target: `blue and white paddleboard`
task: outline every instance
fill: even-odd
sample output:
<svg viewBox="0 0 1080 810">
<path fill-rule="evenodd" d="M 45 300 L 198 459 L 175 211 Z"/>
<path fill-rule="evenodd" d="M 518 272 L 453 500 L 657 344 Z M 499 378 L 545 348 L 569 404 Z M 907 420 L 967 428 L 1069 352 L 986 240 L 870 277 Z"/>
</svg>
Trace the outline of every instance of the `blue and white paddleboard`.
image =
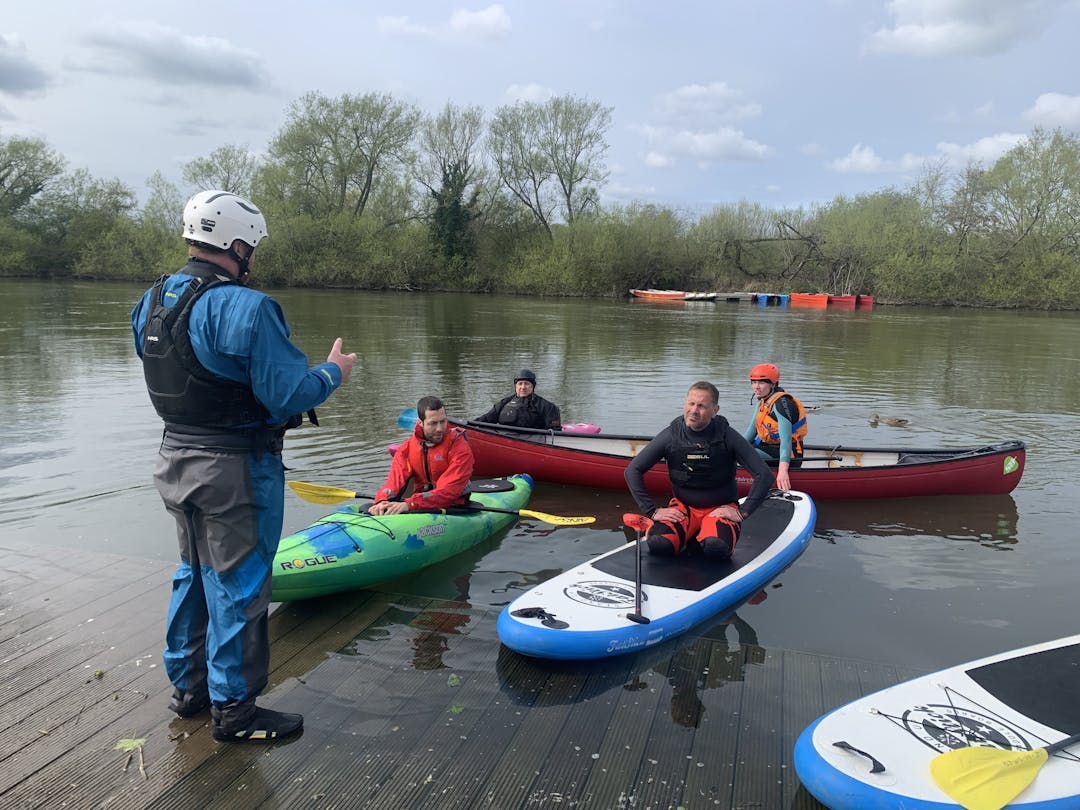
<svg viewBox="0 0 1080 810">
<path fill-rule="evenodd" d="M 774 491 L 745 522 L 731 561 L 718 562 L 701 555 L 684 555 L 677 558 L 648 555 L 642 542 L 642 582 L 641 615 L 650 621 L 644 624 L 627 618 L 635 612 L 635 544 L 623 546 L 579 565 L 526 592 L 504 608 L 497 621 L 497 633 L 504 644 L 517 652 L 546 659 L 591 659 L 636 651 L 678 636 L 704 620 L 740 605 L 788 567 L 807 547 L 814 529 L 816 511 L 812 500 L 804 493 Z"/>
<path fill-rule="evenodd" d="M 800 780 L 811 794 L 832 810 L 873 810 L 893 808 L 945 810 L 959 807 L 931 778 L 930 760 L 957 747 L 979 746 L 1020 751 L 1038 749 L 1080 732 L 1080 634 L 985 658 L 902 683 L 859 699 L 819 718 L 800 735 L 795 745 L 794 762 Z M 1027 810 L 1062 810 L 1080 807 L 1080 745 L 1052 755 L 1029 786 L 1007 806 Z"/>
</svg>

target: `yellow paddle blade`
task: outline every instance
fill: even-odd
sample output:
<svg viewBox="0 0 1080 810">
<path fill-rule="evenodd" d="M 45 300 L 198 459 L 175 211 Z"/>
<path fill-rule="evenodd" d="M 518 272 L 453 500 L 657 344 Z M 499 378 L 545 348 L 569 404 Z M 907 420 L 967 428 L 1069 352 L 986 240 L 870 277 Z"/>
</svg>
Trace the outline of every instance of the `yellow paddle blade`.
<svg viewBox="0 0 1080 810">
<path fill-rule="evenodd" d="M 298 481 L 287 481 L 288 485 L 298 496 L 307 501 L 319 504 L 334 504 L 360 497 L 364 497 L 355 492 L 335 487 L 312 484 Z"/>
<path fill-rule="evenodd" d="M 948 796 L 968 810 L 1000 810 L 1030 785 L 1049 757 L 1045 747 L 1029 751 L 1010 751 L 984 747 L 965 747 L 938 755 L 930 763 L 931 774 L 934 780 Z"/>
<path fill-rule="evenodd" d="M 531 517 L 536 519 L 554 525 L 565 526 L 573 526 L 590 524 L 595 522 L 596 518 L 593 516 L 560 516 L 524 509 L 519 509 L 519 514 L 524 517 Z"/>
</svg>

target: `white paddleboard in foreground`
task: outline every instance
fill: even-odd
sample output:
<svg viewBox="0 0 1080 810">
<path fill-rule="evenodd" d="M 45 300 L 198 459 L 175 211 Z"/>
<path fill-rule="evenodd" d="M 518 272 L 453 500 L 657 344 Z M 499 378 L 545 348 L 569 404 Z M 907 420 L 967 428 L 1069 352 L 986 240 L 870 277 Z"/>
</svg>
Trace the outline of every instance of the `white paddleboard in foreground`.
<svg viewBox="0 0 1080 810">
<path fill-rule="evenodd" d="M 774 491 L 743 524 L 741 536 L 730 561 L 716 561 L 699 554 L 665 557 L 649 555 L 643 540 L 641 549 L 642 581 L 641 615 L 650 621 L 642 624 L 627 617 L 635 612 L 635 544 L 628 544 L 579 565 L 526 592 L 504 608 L 497 621 L 498 636 L 507 647 L 530 656 L 553 659 L 589 659 L 631 652 L 658 644 L 683 633 L 695 625 L 750 598 L 798 558 L 808 544 L 813 533 L 816 511 L 812 500 L 803 493 Z"/>
<path fill-rule="evenodd" d="M 960 807 L 932 779 L 929 762 L 939 755 L 955 749 L 975 746 L 1022 752 L 1039 749 L 1080 732 L 1080 634 L 985 658 L 902 683 L 859 699 L 821 717 L 803 732 L 795 745 L 794 762 L 800 780 L 810 793 L 833 810 L 870 810 L 892 808 L 945 810 Z M 1062 810 L 1080 807 L 1080 749 L 1079 745 L 1051 755 L 1031 782 L 1007 807 L 1028 810 Z"/>
</svg>

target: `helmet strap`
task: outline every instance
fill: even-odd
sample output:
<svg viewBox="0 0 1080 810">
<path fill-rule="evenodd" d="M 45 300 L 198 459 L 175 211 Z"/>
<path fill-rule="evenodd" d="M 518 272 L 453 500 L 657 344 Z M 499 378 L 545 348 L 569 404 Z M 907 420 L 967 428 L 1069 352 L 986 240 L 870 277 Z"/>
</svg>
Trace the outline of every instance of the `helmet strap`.
<svg viewBox="0 0 1080 810">
<path fill-rule="evenodd" d="M 241 256 L 231 244 L 227 253 L 236 263 L 239 269 L 239 280 L 244 280 L 250 274 L 250 268 L 249 266 L 250 258 L 254 252 L 255 248 L 251 248 L 246 256 Z"/>
</svg>

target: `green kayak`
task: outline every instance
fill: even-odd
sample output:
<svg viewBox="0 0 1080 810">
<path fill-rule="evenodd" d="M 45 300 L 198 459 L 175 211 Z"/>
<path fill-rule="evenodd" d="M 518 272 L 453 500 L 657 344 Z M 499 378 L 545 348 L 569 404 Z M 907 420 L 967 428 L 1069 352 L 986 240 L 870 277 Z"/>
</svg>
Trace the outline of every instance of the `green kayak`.
<svg viewBox="0 0 1080 810">
<path fill-rule="evenodd" d="M 281 540 L 272 568 L 272 600 L 287 601 L 311 598 L 337 592 L 367 587 L 408 574 L 461 553 L 503 530 L 515 521 L 516 514 L 474 509 L 471 505 L 518 511 L 526 505 L 532 492 L 533 480 L 527 475 L 515 475 L 510 478 L 471 482 L 470 506 L 449 508 L 446 512 L 412 513 L 384 516 L 372 516 L 365 513 L 362 506 L 349 505 L 319 519 L 309 526 Z"/>
</svg>

